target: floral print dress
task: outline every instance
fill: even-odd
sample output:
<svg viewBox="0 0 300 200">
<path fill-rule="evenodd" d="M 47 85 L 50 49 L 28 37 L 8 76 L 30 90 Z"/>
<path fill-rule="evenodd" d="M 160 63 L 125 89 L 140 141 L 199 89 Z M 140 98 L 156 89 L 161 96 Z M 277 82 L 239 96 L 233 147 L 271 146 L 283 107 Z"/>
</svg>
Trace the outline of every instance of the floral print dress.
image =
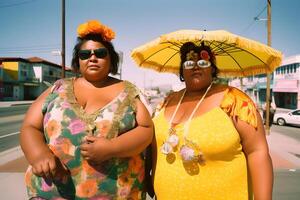
<svg viewBox="0 0 300 200">
<path fill-rule="evenodd" d="M 144 159 L 143 152 L 139 155 L 127 158 L 114 158 L 106 161 L 95 167 L 88 164 L 81 156 L 79 147 L 84 137 L 88 134 L 103 136 L 109 139 L 113 138 L 135 127 L 136 126 L 135 115 L 136 111 L 135 98 L 139 97 L 139 91 L 134 85 L 127 81 L 124 81 L 125 87 L 121 93 L 107 105 L 91 114 L 87 114 L 76 101 L 73 89 L 73 78 L 59 80 L 55 83 L 52 91 L 46 100 L 43 106 L 44 122 L 44 136 L 49 147 L 58 158 L 66 165 L 70 172 L 70 176 L 65 181 L 48 180 L 34 175 L 30 165 L 25 175 L 25 180 L 29 198 L 36 197 L 40 197 L 46 199 L 74 199 L 78 200 L 91 199 L 107 200 L 118 199 L 145 199 L 144 184 Z"/>
</svg>

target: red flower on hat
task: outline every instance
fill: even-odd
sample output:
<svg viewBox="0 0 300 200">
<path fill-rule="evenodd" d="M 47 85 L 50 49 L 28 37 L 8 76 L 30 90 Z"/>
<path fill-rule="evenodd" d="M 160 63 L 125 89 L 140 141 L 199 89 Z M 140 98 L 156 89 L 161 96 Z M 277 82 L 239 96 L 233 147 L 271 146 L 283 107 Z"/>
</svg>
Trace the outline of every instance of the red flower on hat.
<svg viewBox="0 0 300 200">
<path fill-rule="evenodd" d="M 209 54 L 206 50 L 202 50 L 200 53 L 201 60 L 202 59 L 208 61 L 210 58 Z"/>
</svg>

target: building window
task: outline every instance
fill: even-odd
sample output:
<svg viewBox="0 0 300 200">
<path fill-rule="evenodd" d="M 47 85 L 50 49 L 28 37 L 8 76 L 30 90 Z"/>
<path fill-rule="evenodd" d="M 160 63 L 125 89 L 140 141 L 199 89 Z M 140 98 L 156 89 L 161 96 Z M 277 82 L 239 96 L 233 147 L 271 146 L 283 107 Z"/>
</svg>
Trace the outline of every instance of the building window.
<svg viewBox="0 0 300 200">
<path fill-rule="evenodd" d="M 21 71 L 21 76 L 26 77 L 27 77 L 27 71 Z"/>
<path fill-rule="evenodd" d="M 53 75 L 53 71 L 50 70 L 49 73 L 50 77 L 51 76 Z"/>
<path fill-rule="evenodd" d="M 5 84 L 4 87 L 4 97 L 13 97 L 13 85 Z"/>
</svg>

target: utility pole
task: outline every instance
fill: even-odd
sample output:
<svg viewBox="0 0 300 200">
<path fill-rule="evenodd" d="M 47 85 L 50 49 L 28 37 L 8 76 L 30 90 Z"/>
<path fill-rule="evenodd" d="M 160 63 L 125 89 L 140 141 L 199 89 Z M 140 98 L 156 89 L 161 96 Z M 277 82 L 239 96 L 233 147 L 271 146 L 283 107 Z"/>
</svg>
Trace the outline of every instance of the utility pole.
<svg viewBox="0 0 300 200">
<path fill-rule="evenodd" d="M 64 78 L 65 78 L 65 0 L 62 0 L 62 47 L 61 51 L 62 63 L 62 70 L 61 77 Z"/>
<path fill-rule="evenodd" d="M 266 123 L 265 121 L 266 129 L 266 134 L 269 135 L 270 133 L 270 125 L 269 121 L 270 117 L 270 102 L 271 96 L 270 92 L 271 72 L 267 72 L 267 81 L 266 98 Z M 267 36 L 267 43 L 271 48 L 271 0 L 267 0 Z"/>
</svg>

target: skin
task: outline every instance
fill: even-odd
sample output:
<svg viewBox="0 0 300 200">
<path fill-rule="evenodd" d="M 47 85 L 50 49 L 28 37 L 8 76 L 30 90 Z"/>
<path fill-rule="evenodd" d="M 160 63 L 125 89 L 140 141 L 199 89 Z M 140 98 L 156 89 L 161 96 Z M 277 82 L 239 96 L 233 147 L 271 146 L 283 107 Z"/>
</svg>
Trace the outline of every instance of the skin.
<svg viewBox="0 0 300 200">
<path fill-rule="evenodd" d="M 273 173 L 273 169 L 262 121 L 259 113 L 257 111 L 258 122 L 258 126 L 256 129 L 247 123 L 237 118 L 232 119 L 241 139 L 241 143 L 247 160 L 248 170 L 249 170 L 252 183 L 255 200 L 272 200 Z M 174 124 L 182 123 L 187 121 L 194 108 L 212 81 L 212 69 L 211 67 L 203 69 L 196 67 L 193 69 L 183 69 L 183 76 L 185 80 L 186 88 L 186 93 L 181 105 L 173 121 Z M 220 105 L 224 96 L 224 93 L 228 86 L 214 84 L 201 104 L 195 114 L 193 118 L 199 116 Z M 165 110 L 165 117 L 170 121 L 172 115 L 182 94 L 183 90 L 180 91 L 171 96 L 168 104 Z M 156 163 L 156 155 L 157 147 L 155 146 L 156 142 L 154 141 L 152 146 L 154 150 L 153 154 L 154 156 L 154 170 Z"/>
<path fill-rule="evenodd" d="M 137 155 L 143 151 L 151 142 L 153 135 L 153 126 L 151 118 L 143 103 L 138 99 L 136 99 L 137 110 L 136 115 L 136 120 L 137 126 L 133 129 L 117 137 L 110 140 L 102 137 L 90 136 L 86 137 L 84 143 L 80 146 L 82 157 L 88 161 L 92 165 L 114 157 L 128 157 Z M 48 147 L 43 136 L 43 116 L 41 112 L 43 103 L 50 92 L 50 88 L 38 97 L 28 110 L 21 128 L 20 141 L 22 149 L 28 161 L 32 167 L 32 171 L 35 175 L 50 178 L 54 178 L 63 179 L 69 173 L 66 167 L 53 153 Z M 88 60 L 79 60 L 82 77 L 75 79 L 74 84 L 74 93 L 77 101 L 87 113 L 92 113 L 108 104 L 112 100 L 121 92 L 124 90 L 124 82 L 108 76 L 110 63 L 109 55 L 104 58 L 98 58 L 93 54 Z M 104 46 L 101 43 L 90 40 L 81 45 L 81 49 L 96 49 Z"/>
</svg>

